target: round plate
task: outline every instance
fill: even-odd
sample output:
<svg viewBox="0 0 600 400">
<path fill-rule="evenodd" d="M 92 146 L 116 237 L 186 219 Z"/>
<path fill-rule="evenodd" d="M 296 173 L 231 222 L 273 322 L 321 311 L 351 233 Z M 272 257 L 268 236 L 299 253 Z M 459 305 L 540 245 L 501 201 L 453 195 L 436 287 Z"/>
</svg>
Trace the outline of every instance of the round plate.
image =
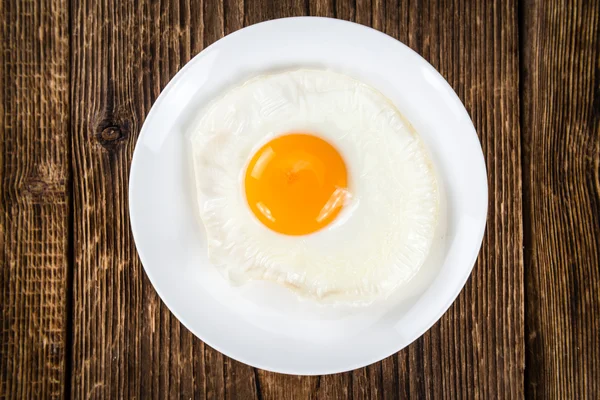
<svg viewBox="0 0 600 400">
<path fill-rule="evenodd" d="M 146 272 L 159 295 L 176 317 L 191 331 L 210 346 L 235 359 L 253 366 L 277 372 L 306 375 L 336 373 L 358 368 L 385 358 L 411 343 L 433 325 L 453 302 L 470 274 L 482 242 L 487 210 L 487 181 L 484 160 L 476 132 L 464 107 L 450 86 L 424 59 L 403 44 L 380 32 L 357 24 L 325 18 L 300 17 L 269 21 L 242 29 L 216 42 L 191 60 L 172 80 L 157 99 L 142 128 L 136 147 L 131 168 L 129 194 L 131 224 L 137 248 Z M 440 224 L 430 256 L 416 278 L 386 301 L 364 308 L 349 308 L 320 305 L 312 301 L 299 299 L 288 290 L 269 282 L 254 282 L 238 287 L 231 286 L 208 262 L 204 229 L 198 216 L 188 134 L 193 120 L 205 104 L 228 88 L 259 74 L 300 67 L 325 68 L 348 74 L 376 88 L 389 98 L 412 124 L 428 146 L 439 178 L 442 195 Z"/>
</svg>

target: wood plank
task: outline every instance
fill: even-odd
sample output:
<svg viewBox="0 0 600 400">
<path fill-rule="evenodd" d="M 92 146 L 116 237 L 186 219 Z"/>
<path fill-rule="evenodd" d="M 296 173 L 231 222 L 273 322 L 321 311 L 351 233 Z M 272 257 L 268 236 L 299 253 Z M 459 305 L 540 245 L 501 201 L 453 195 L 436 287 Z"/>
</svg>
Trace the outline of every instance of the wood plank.
<svg viewBox="0 0 600 400">
<path fill-rule="evenodd" d="M 73 139 L 71 143 L 74 163 L 74 250 L 75 266 L 73 284 L 74 296 L 72 398 L 154 398 L 174 396 L 194 397 L 194 345 L 191 334 L 183 328 L 160 301 L 144 273 L 136 253 L 129 226 L 127 206 L 128 172 L 135 141 L 145 115 L 162 88 L 180 67 L 203 46 L 202 4 L 198 2 L 152 2 L 72 1 L 72 19 Z M 195 22 L 193 29 L 190 23 L 193 18 Z"/>
<path fill-rule="evenodd" d="M 253 369 L 229 359 L 205 345 L 184 328 L 161 302 L 144 273 L 135 249 L 129 226 L 127 202 L 128 173 L 135 142 L 144 119 L 156 97 L 171 78 L 189 59 L 203 48 L 224 35 L 224 29 L 238 29 L 242 22 L 238 3 L 215 1 L 151 2 L 121 2 L 86 0 L 74 0 L 73 5 L 73 108 L 74 210 L 74 298 L 72 396 L 76 398 L 98 397 L 109 398 L 173 398 L 236 397 L 247 398 L 256 394 Z M 224 18 L 225 5 L 230 13 Z"/>
<path fill-rule="evenodd" d="M 45 0 L 13 1 L 0 2 L 1 31 L 0 74 L 2 81 L 0 92 L 0 362 L 0 398 L 59 398 L 63 397 L 67 347 L 67 303 L 69 216 L 69 71 L 68 2 L 63 0 Z"/>
<path fill-rule="evenodd" d="M 526 290 L 527 310 L 526 321 L 527 355 L 526 392 L 530 398 L 597 398 L 600 390 L 600 259 L 600 3 L 592 1 L 555 1 L 528 0 L 523 3 L 522 28 L 523 101 L 522 110 L 524 148 L 524 178 L 526 237 Z"/>
</svg>

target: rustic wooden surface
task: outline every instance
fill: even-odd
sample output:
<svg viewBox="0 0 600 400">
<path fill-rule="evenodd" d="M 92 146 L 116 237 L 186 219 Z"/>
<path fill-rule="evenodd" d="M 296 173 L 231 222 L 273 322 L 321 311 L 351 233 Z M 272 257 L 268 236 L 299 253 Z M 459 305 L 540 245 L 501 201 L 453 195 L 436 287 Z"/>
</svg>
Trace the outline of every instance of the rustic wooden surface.
<svg viewBox="0 0 600 400">
<path fill-rule="evenodd" d="M 600 392 L 600 158 L 600 1 L 590 1 L 364 0 L 198 0 L 126 1 L 92 0 L 1 0 L 0 7 L 2 50 L 0 61 L 0 173 L 2 186 L 0 212 L 0 398 L 239 398 L 244 399 L 323 398 L 596 398 Z M 259 21 L 296 15 L 315 15 L 335 17 L 369 25 L 403 41 L 432 63 L 455 89 L 474 121 L 487 163 L 490 191 L 488 224 L 482 250 L 471 277 L 453 306 L 431 330 L 403 351 L 376 364 L 344 374 L 315 377 L 288 376 L 257 370 L 225 357 L 196 339 L 165 308 L 143 272 L 130 232 L 127 203 L 128 172 L 137 135 L 154 100 L 173 75 L 195 54 L 222 36 Z"/>
<path fill-rule="evenodd" d="M 62 397 L 65 392 L 66 367 L 70 352 L 68 347 L 69 281 L 70 172 L 69 141 L 70 100 L 69 89 L 69 17 L 67 1 L 42 0 L 34 2 L 0 1 L 0 16 L 2 20 L 0 66 L 0 327 L 0 397 L 15 398 L 37 398 Z"/>
<path fill-rule="evenodd" d="M 523 169 L 526 285 L 526 394 L 536 398 L 600 398 L 600 111 L 600 2 L 566 1 L 551 7 L 546 0 L 527 1 L 523 9 L 523 41 L 527 44 L 522 55 L 523 96 L 521 100 L 522 124 Z"/>
</svg>

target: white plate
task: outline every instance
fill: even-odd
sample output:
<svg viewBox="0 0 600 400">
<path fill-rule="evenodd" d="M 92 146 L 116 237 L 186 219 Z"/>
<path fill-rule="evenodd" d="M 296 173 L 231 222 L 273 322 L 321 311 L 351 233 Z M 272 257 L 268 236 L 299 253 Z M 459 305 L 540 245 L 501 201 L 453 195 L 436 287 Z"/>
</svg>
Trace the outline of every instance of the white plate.
<svg viewBox="0 0 600 400">
<path fill-rule="evenodd" d="M 385 358 L 411 343 L 433 325 L 453 302 L 470 274 L 482 242 L 487 210 L 487 181 L 484 160 L 476 132 L 464 107 L 450 86 L 425 60 L 400 42 L 375 30 L 356 24 L 332 19 L 300 17 L 269 21 L 240 30 L 220 40 L 200 53 L 177 74 L 160 95 L 149 114 L 140 133 L 132 163 L 129 192 L 131 224 L 137 248 L 146 272 L 159 295 L 176 317 L 191 331 L 210 346 L 233 358 L 256 367 L 278 372 L 309 375 L 341 372 L 364 366 Z M 191 122 L 205 104 L 228 87 L 265 72 L 306 66 L 331 69 L 353 76 L 378 89 L 391 100 L 419 132 L 431 151 L 444 193 L 442 219 L 431 254 L 418 276 L 396 296 L 383 303 L 356 310 L 320 306 L 310 301 L 299 301 L 294 294 L 271 283 L 258 282 L 240 287 L 231 287 L 207 261 L 204 230 L 197 216 L 193 174 L 186 134 Z"/>
</svg>

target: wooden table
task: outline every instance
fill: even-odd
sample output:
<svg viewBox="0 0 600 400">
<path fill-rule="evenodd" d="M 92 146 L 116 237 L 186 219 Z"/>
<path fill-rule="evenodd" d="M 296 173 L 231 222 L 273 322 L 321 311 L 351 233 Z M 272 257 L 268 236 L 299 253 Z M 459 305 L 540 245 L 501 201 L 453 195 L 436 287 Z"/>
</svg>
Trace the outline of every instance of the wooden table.
<svg viewBox="0 0 600 400">
<path fill-rule="evenodd" d="M 116 1 L 102 0 L 3 0 L 0 5 L 2 47 L 0 66 L 0 166 L 1 184 L 0 237 L 0 398 L 239 398 L 243 399 L 364 398 L 556 398 L 591 399 L 600 397 L 600 1 L 507 0 L 503 2 L 454 0 L 160 0 Z M 193 337 L 164 306 L 145 275 L 136 252 L 129 225 L 127 194 L 130 160 L 143 120 L 163 87 L 190 58 L 223 35 L 264 20 L 297 15 L 330 16 L 369 25 L 403 41 L 435 66 L 454 88 L 475 122 L 487 164 L 490 192 L 488 223 L 483 247 L 471 277 L 453 306 L 431 330 L 403 351 L 376 364 L 347 373 L 316 377 L 286 376 L 255 369 L 225 357 Z"/>
</svg>

